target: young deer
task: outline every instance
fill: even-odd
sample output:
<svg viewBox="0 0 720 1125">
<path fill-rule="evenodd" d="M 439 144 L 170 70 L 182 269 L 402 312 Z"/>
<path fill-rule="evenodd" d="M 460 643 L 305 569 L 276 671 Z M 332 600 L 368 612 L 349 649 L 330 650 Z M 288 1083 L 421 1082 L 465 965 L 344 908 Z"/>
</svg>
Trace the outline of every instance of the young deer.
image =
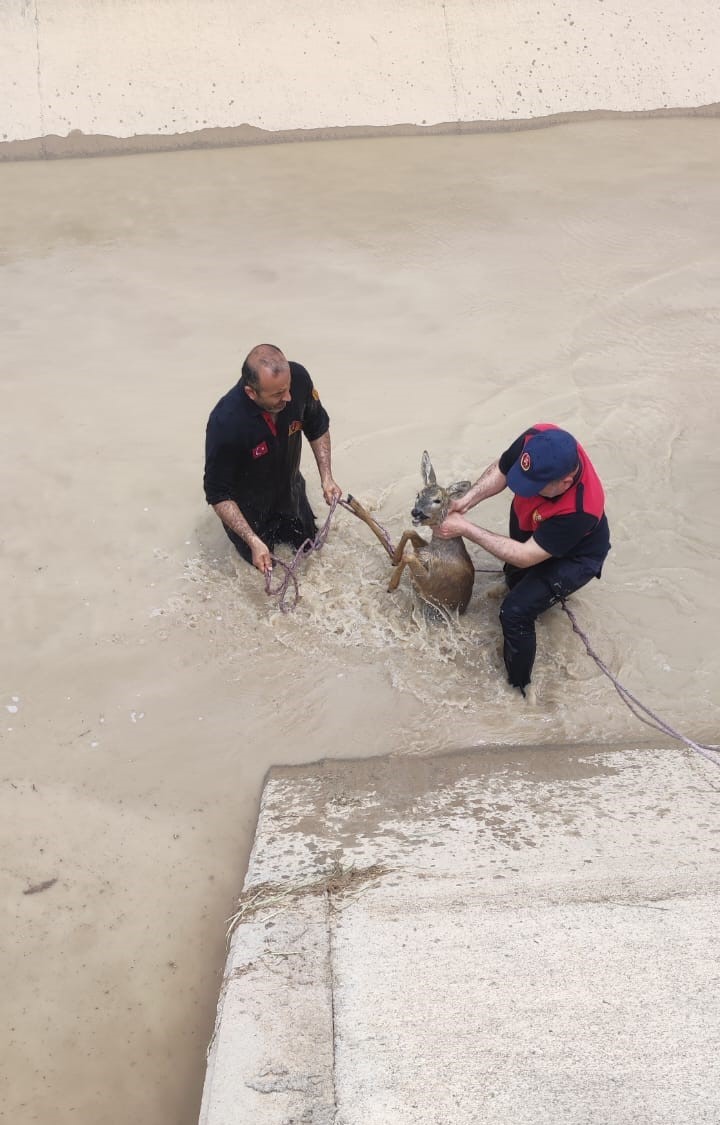
<svg viewBox="0 0 720 1125">
<path fill-rule="evenodd" d="M 423 601 L 437 609 L 464 613 L 471 598 L 475 574 L 474 566 L 462 538 L 444 539 L 434 537 L 428 542 L 415 531 L 405 531 L 393 552 L 383 530 L 357 500 L 348 495 L 348 504 L 356 515 L 368 525 L 384 546 L 395 568 L 388 587 L 389 592 L 397 588 L 404 568 L 408 566 L 416 590 Z M 421 462 L 421 471 L 425 487 L 418 493 L 411 513 L 413 524 L 435 527 L 445 520 L 451 500 L 465 493 L 471 486 L 470 481 L 460 481 L 443 488 L 438 485 L 428 452 L 424 450 Z M 405 553 L 407 542 L 412 544 L 413 551 Z"/>
</svg>

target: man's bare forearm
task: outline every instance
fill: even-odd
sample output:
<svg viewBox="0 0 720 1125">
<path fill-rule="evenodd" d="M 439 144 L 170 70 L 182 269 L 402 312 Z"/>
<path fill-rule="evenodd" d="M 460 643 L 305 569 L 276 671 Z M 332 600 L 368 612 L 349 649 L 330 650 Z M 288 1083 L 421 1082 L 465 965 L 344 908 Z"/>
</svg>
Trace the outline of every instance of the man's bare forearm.
<svg viewBox="0 0 720 1125">
<path fill-rule="evenodd" d="M 328 429 L 324 435 L 314 441 L 310 442 L 311 447 L 317 464 L 321 482 L 332 478 L 331 461 L 331 444 L 330 433 Z"/>
<path fill-rule="evenodd" d="M 249 545 L 253 539 L 257 540 L 259 538 L 245 518 L 235 501 L 231 500 L 226 500 L 213 505 L 215 511 L 223 523 L 240 538 Z"/>
<path fill-rule="evenodd" d="M 231 500 L 226 500 L 213 505 L 214 509 L 223 523 L 241 539 L 245 542 L 250 549 L 252 558 L 252 565 L 267 575 L 272 569 L 272 556 L 268 547 L 252 528 L 235 502 Z"/>
<path fill-rule="evenodd" d="M 520 568 L 527 568 L 552 557 L 531 538 L 523 542 L 517 541 L 507 536 L 496 533 L 472 523 L 459 515 L 451 515 L 443 526 L 451 526 L 456 533 L 476 544 L 501 561 Z"/>
<path fill-rule="evenodd" d="M 464 514 L 480 502 L 503 491 L 506 487 L 506 478 L 499 468 L 499 462 L 495 461 L 484 471 L 468 492 L 454 502 L 454 510 Z"/>
<path fill-rule="evenodd" d="M 467 527 L 463 534 L 464 538 L 469 539 L 500 560 L 516 566 L 523 566 L 527 565 L 523 557 L 524 544 L 515 541 L 508 537 L 493 532 L 473 524 L 467 523 Z"/>
<path fill-rule="evenodd" d="M 317 464 L 324 497 L 328 505 L 338 501 L 342 495 L 342 490 L 333 479 L 331 465 L 331 443 L 329 430 L 324 435 L 310 443 Z"/>
</svg>

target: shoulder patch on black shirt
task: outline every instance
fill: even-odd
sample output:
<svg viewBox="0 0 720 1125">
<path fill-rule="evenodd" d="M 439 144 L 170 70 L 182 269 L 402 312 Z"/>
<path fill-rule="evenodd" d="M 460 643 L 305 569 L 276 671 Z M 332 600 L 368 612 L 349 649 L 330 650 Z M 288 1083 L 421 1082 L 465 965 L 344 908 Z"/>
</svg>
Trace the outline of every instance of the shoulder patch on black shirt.
<svg viewBox="0 0 720 1125">
<path fill-rule="evenodd" d="M 298 420 L 294 420 L 290 425 L 288 431 L 288 436 L 292 435 L 297 432 L 302 430 L 302 422 Z"/>
</svg>

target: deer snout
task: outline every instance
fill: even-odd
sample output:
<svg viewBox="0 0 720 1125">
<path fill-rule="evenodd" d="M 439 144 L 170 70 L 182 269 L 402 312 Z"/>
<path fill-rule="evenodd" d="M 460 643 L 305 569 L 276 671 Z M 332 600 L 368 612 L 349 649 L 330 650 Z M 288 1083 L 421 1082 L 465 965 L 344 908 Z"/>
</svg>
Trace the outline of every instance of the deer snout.
<svg viewBox="0 0 720 1125">
<path fill-rule="evenodd" d="M 423 522 L 428 519 L 427 513 L 418 507 L 414 507 L 411 511 L 411 515 L 413 523 L 416 524 Z"/>
</svg>

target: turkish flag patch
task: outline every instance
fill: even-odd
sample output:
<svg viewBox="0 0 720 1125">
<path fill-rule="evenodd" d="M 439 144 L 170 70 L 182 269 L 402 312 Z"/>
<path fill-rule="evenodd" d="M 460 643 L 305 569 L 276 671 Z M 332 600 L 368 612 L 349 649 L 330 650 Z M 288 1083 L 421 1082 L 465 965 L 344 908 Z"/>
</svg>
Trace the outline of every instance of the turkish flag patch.
<svg viewBox="0 0 720 1125">
<path fill-rule="evenodd" d="M 264 441 L 252 449 L 252 455 L 253 459 L 257 459 L 267 454 L 268 452 L 268 445 L 266 441 Z"/>
</svg>

